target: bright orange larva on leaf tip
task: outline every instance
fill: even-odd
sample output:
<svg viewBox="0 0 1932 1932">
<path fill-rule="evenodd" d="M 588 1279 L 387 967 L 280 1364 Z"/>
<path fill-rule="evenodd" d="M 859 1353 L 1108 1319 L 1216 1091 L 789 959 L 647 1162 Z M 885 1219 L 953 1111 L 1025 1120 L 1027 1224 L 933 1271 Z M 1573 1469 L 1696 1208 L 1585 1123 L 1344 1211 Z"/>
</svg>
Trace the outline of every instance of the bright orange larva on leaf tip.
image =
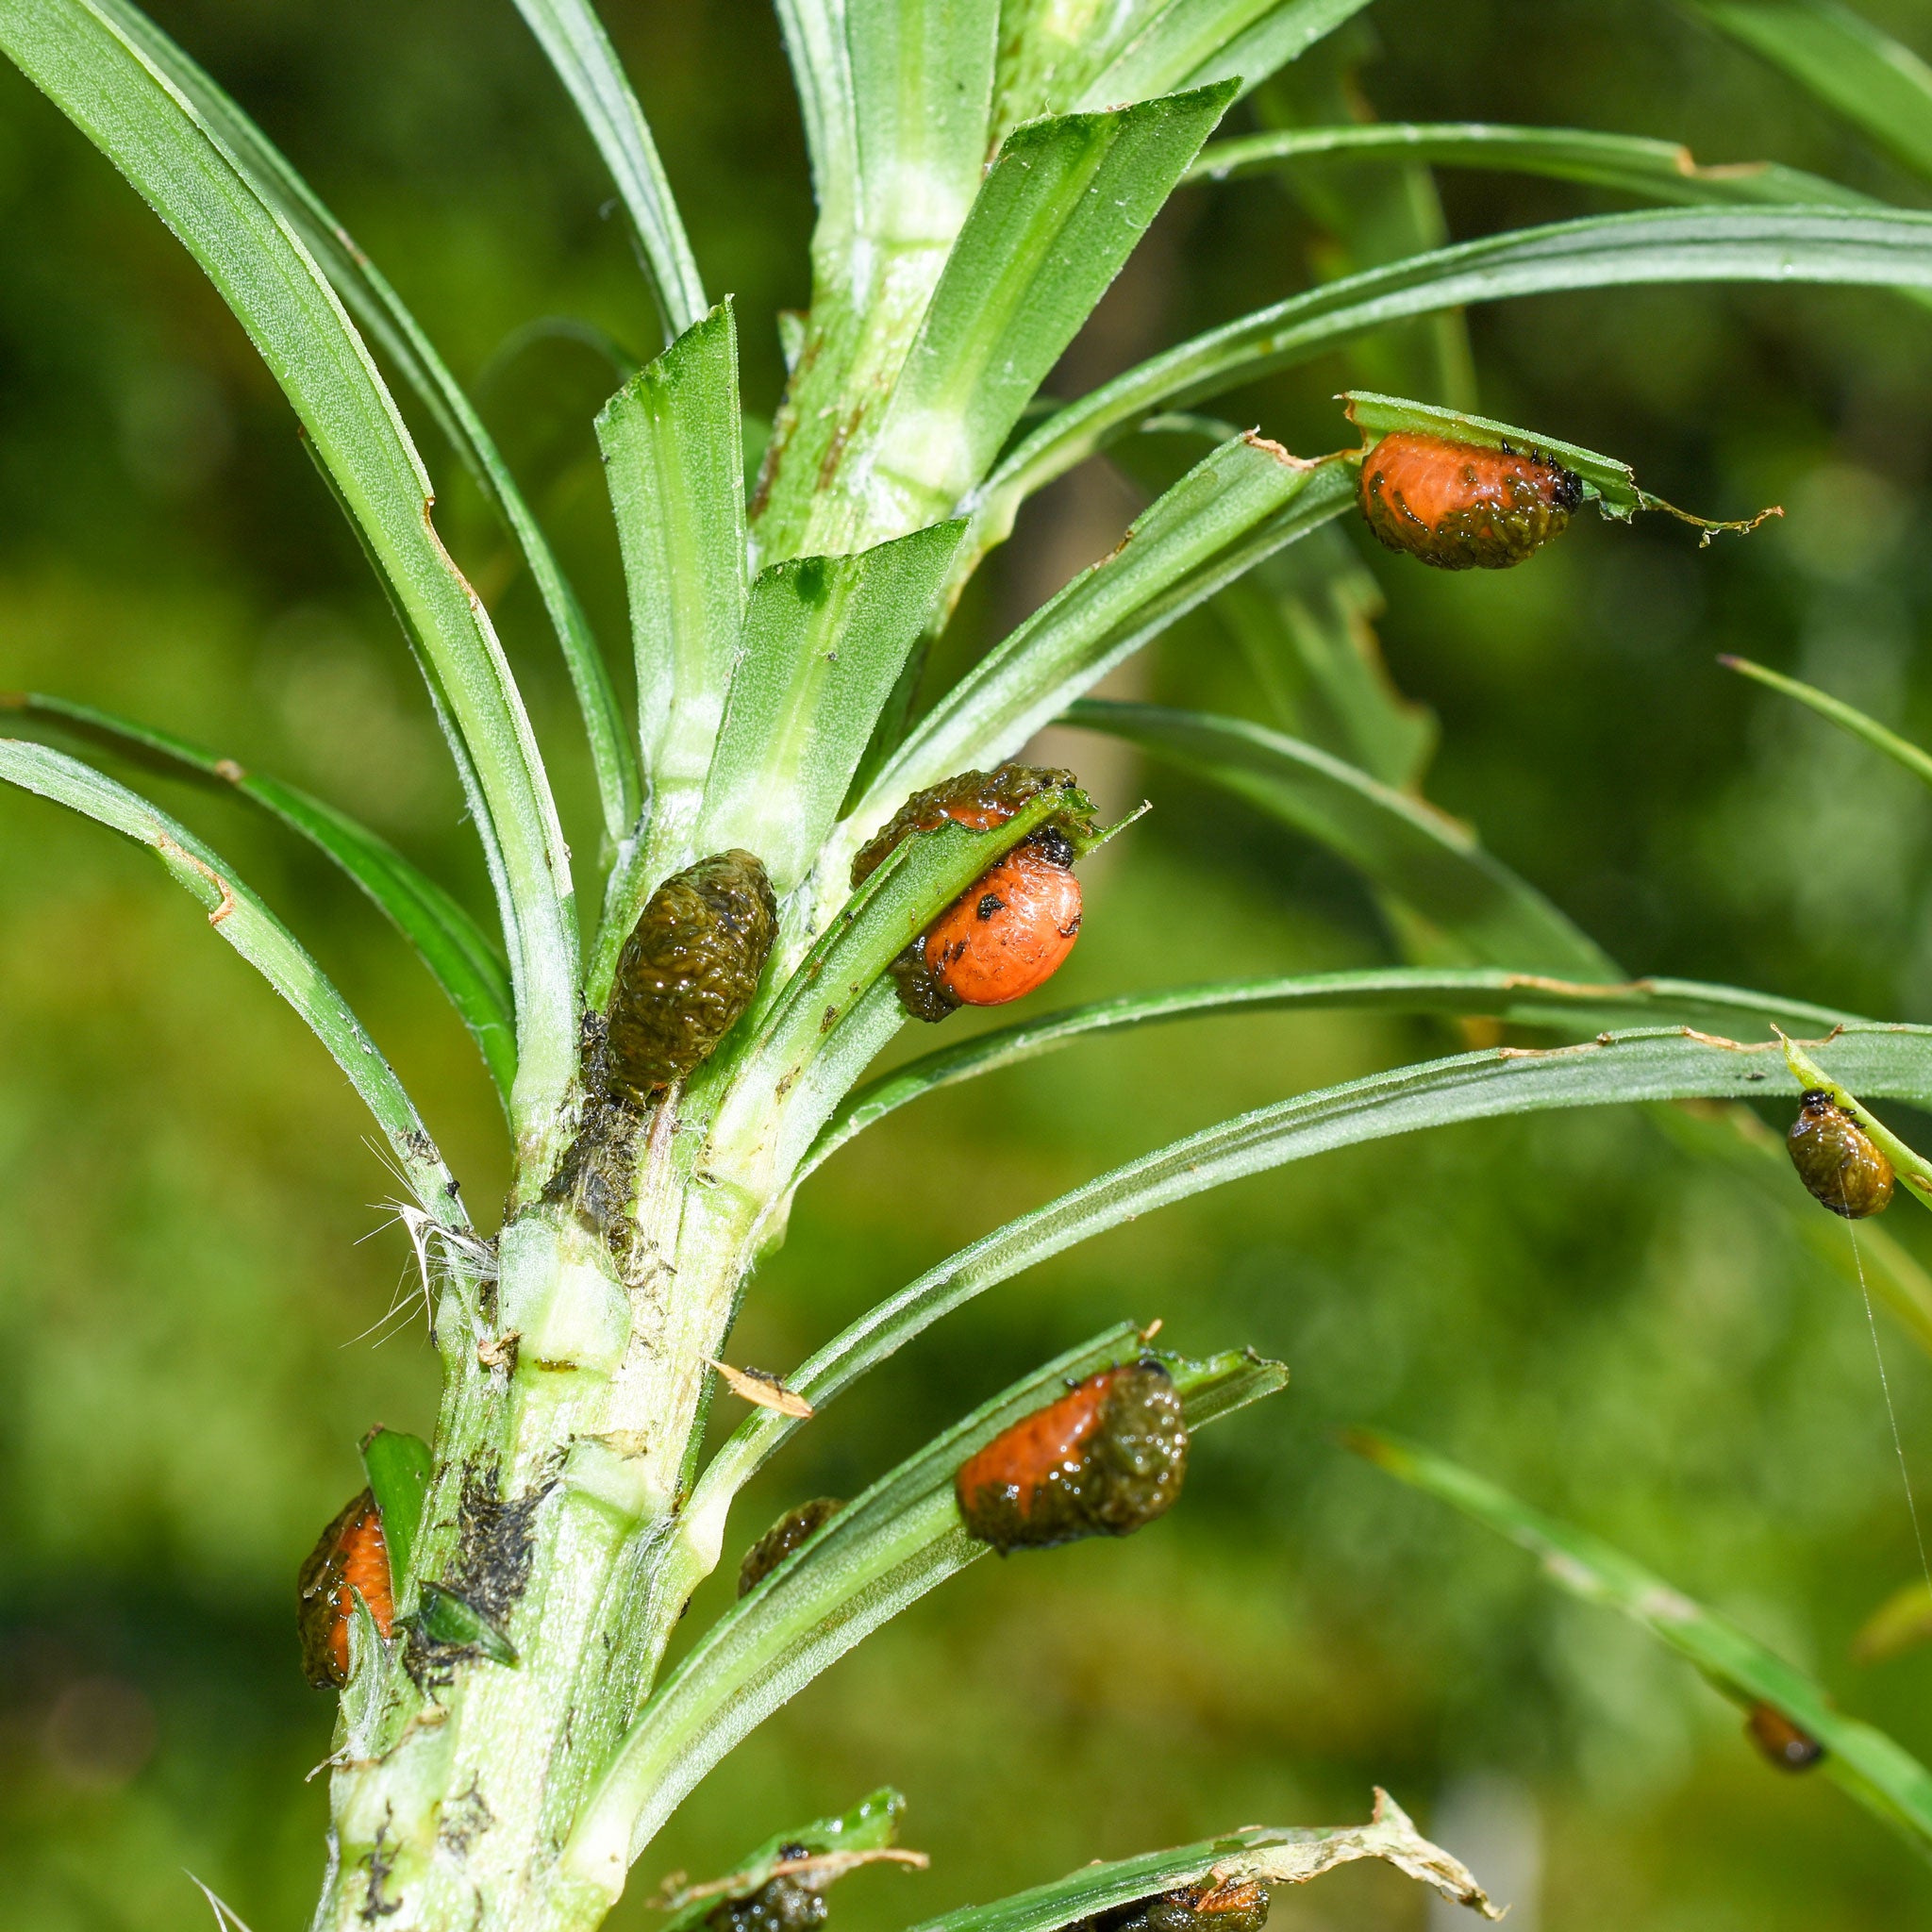
<svg viewBox="0 0 1932 1932">
<path fill-rule="evenodd" d="M 1370 527 L 1384 545 L 1442 569 L 1507 568 L 1523 561 L 1561 530 L 1583 500 L 1582 478 L 1541 454 L 1464 442 L 1419 432 L 1398 431 L 1382 438 L 1361 459 L 1359 502 Z"/>
<path fill-rule="evenodd" d="M 1082 915 L 1081 889 L 1070 866 L 1071 849 L 1062 836 L 1050 833 L 1018 846 L 979 879 L 930 926 L 924 940 L 924 960 L 933 981 L 957 1003 L 974 1006 L 1002 1005 L 1030 993 L 1058 970 L 1077 940 Z"/>
<path fill-rule="evenodd" d="M 393 1628 L 394 1606 L 390 1561 L 380 1518 L 372 1491 L 364 1490 L 329 1524 L 303 1566 L 299 1582 L 298 1619 L 306 1674 L 319 1689 L 341 1685 L 348 1679 L 350 1659 L 349 1633 L 354 1612 L 354 1593 L 360 1593 L 381 1635 L 387 1640 Z"/>
</svg>

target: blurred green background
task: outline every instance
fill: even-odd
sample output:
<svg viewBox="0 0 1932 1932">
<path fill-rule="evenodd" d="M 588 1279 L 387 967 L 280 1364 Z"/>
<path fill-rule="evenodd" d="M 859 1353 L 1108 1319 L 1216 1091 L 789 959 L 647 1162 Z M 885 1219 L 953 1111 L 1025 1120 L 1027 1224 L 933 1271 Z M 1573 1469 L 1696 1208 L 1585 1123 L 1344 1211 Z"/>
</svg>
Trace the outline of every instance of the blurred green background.
<svg viewBox="0 0 1932 1932">
<path fill-rule="evenodd" d="M 1293 1365 L 1291 1392 L 1203 1439 L 1184 1507 L 1133 1542 L 979 1564 L 833 1670 L 712 1774 L 645 1859 L 615 1924 L 637 1929 L 664 1871 L 717 1872 L 764 1835 L 896 1782 L 929 1874 L 862 1874 L 834 1897 L 841 1924 L 874 1932 L 1108 1857 L 1241 1823 L 1356 1820 L 1379 1781 L 1516 1901 L 1515 1932 L 1892 1932 L 1932 1909 L 1932 1875 L 1831 1787 L 1769 1771 L 1725 1703 L 1611 1616 L 1552 1594 L 1522 1556 L 1340 1452 L 1336 1426 L 1366 1420 L 1413 1434 L 1616 1541 L 1820 1674 L 1844 1703 L 1932 1754 L 1932 1654 L 1856 1670 L 1847 1638 L 1918 1560 L 1862 1307 L 1758 1191 L 1686 1158 L 1636 1112 L 1474 1126 L 1296 1166 L 1138 1223 L 987 1295 L 874 1376 L 759 1481 L 730 1552 L 802 1496 L 847 1493 L 1009 1378 L 1119 1317 L 1162 1318 L 1183 1349 L 1250 1341 Z M 208 1923 L 188 1867 L 265 1932 L 304 1923 L 318 1875 L 331 1707 L 297 1672 L 291 1579 L 315 1533 L 359 1481 L 354 1441 L 372 1422 L 425 1428 L 435 1375 L 358 1108 L 320 1050 L 144 857 L 50 807 L 6 795 L 0 818 L 0 1918 L 29 1932 L 165 1932 Z M 1715 977 L 1908 1019 L 1932 1007 L 1926 799 L 1872 756 L 1715 666 L 1721 649 L 1760 657 L 1932 738 L 1932 549 L 1925 544 L 1932 315 L 1875 292 L 1684 288 L 1540 299 L 1470 316 L 1484 408 L 1634 461 L 1649 487 L 1716 515 L 1783 502 L 1786 521 L 1702 553 L 1682 528 L 1586 524 L 1521 573 L 1442 579 L 1375 552 L 1392 671 L 1444 725 L 1430 788 L 1633 970 Z M 325 791 L 487 906 L 479 862 L 400 639 L 276 392 L 190 261 L 94 153 L 11 74 L 0 75 L 0 682 L 92 699 Z M 154 9 L 287 147 L 473 381 L 615 653 L 625 639 L 616 560 L 588 422 L 616 378 L 566 316 L 648 354 L 656 326 L 591 150 L 509 6 L 478 0 L 169 0 Z M 1208 1024 L 1083 1048 L 923 1104 L 843 1152 L 807 1190 L 733 1351 L 778 1369 L 949 1249 L 1108 1165 L 1251 1104 L 1460 1045 L 1447 1025 L 1333 1015 Z M 1778 158 L 1907 203 L 1914 188 L 1779 78 L 1662 6 L 1378 4 L 1363 85 L 1382 114 L 1590 125 L 1690 141 L 1707 161 Z M 1112 809 L 1150 794 L 1156 813 L 1093 868 L 1084 941 L 1053 997 L 1389 958 L 1370 898 L 1338 865 L 1241 810 L 1084 740 L 1070 747 Z M 804 303 L 809 190 L 775 25 L 758 0 L 610 0 L 605 10 L 650 113 L 710 289 L 739 296 L 749 408 L 770 412 L 781 377 L 773 311 Z M 234 808 L 161 789 L 311 942 L 403 1073 L 477 1204 L 502 1191 L 501 1123 L 467 1040 L 388 928 L 316 858 Z M 1069 358 L 1068 385 L 1305 282 L 1323 239 L 1267 181 L 1183 195 Z M 425 432 L 446 529 L 498 613 L 587 858 L 592 803 L 540 608 L 451 461 Z M 1136 499 L 1099 472 L 1056 489 L 966 607 L 980 641 L 1113 541 Z M 1277 1904 L 1281 1932 L 1436 1924 L 1414 1887 L 1357 1868 Z M 1205 621 L 1172 633 L 1135 687 L 1266 715 L 1231 644 Z M 1340 445 L 1338 358 L 1224 406 L 1303 452 Z M 1576 188 L 1469 175 L 1441 184 L 1458 237 L 1615 203 Z M 1932 1495 L 1932 1374 L 1880 1315 L 1907 1458 Z M 1923 6 L 1876 15 L 1932 55 Z M 1924 1256 L 1930 1233 L 1907 1207 L 1888 1225 Z"/>
</svg>

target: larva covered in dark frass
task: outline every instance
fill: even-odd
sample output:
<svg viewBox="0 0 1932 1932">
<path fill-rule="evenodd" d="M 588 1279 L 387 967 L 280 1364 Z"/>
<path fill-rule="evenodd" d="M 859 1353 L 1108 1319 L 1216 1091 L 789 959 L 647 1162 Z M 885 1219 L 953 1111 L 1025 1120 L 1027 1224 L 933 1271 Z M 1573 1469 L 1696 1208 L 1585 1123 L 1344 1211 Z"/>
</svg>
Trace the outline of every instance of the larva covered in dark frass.
<svg viewBox="0 0 1932 1932">
<path fill-rule="evenodd" d="M 1091 830 L 1091 808 L 1072 772 L 1007 762 L 992 772 L 968 771 L 914 794 L 857 855 L 851 873 L 856 888 L 908 837 L 954 822 L 976 830 L 991 830 L 1046 792 L 1063 792 L 1067 810 L 992 866 L 934 921 L 891 966 L 903 1008 L 915 1018 L 938 1023 L 962 1005 L 998 1005 L 1023 997 L 1051 977 L 1070 952 L 1081 927 L 1081 893 L 1072 869 L 1075 853 L 1072 836 Z"/>
<path fill-rule="evenodd" d="M 828 1918 L 828 1904 L 822 1892 L 792 1875 L 780 1874 L 745 1898 L 727 1898 L 708 1913 L 704 1923 L 710 1932 L 811 1932 Z M 780 1847 L 780 1863 L 794 1863 L 810 1857 L 808 1847 L 794 1843 Z"/>
<path fill-rule="evenodd" d="M 783 1516 L 746 1552 L 740 1568 L 736 1594 L 744 1596 L 830 1521 L 844 1507 L 839 1498 L 820 1497 L 801 1505 Z"/>
<path fill-rule="evenodd" d="M 1805 1771 L 1816 1765 L 1825 1755 L 1824 1747 L 1768 1702 L 1759 1701 L 1750 1706 L 1745 1729 L 1765 1757 L 1777 1768 L 1792 1772 Z"/>
<path fill-rule="evenodd" d="M 1583 501 L 1583 481 L 1574 473 L 1535 452 L 1464 442 L 1420 432 L 1399 431 L 1383 437 L 1362 458 L 1359 481 L 1360 507 L 1372 531 L 1384 545 L 1443 570 L 1507 568 L 1524 561 L 1562 530 Z"/>
<path fill-rule="evenodd" d="M 297 1617 L 305 1674 L 316 1688 L 339 1687 L 348 1680 L 354 1593 L 360 1593 L 381 1636 L 389 1639 L 393 1629 L 394 1605 L 390 1561 L 379 1513 L 372 1491 L 364 1490 L 332 1521 L 303 1565 L 299 1575 Z"/>
<path fill-rule="evenodd" d="M 1890 1159 L 1847 1110 L 1839 1106 L 1828 1091 L 1814 1090 L 1803 1093 L 1799 1112 L 1787 1135 L 1787 1146 L 1794 1167 L 1808 1191 L 1825 1208 L 1846 1219 L 1861 1219 L 1881 1211 L 1890 1203 L 1895 1172 Z"/>
<path fill-rule="evenodd" d="M 1260 1932 L 1268 1919 L 1271 1902 L 1268 1887 L 1253 1878 L 1220 1882 L 1209 1879 L 1207 1883 L 1178 1889 L 1119 1906 L 1077 1923 L 1069 1932 Z"/>
<path fill-rule="evenodd" d="M 651 896 L 620 955 L 597 1060 L 602 1085 L 614 1096 L 641 1106 L 657 1090 L 689 1074 L 709 1057 L 752 1001 L 776 932 L 776 903 L 765 868 L 754 854 L 737 848 L 704 858 L 664 881 Z"/>
<path fill-rule="evenodd" d="M 968 1533 L 1004 1554 L 1012 1548 L 1051 1546 L 1098 1535 L 1126 1536 L 1165 1512 L 1178 1496 L 1185 1475 L 1189 1439 L 1180 1398 L 1164 1365 L 1147 1359 L 1093 1374 L 1054 1402 L 1007 1428 L 969 1458 L 956 1474 L 956 1498 Z"/>
</svg>

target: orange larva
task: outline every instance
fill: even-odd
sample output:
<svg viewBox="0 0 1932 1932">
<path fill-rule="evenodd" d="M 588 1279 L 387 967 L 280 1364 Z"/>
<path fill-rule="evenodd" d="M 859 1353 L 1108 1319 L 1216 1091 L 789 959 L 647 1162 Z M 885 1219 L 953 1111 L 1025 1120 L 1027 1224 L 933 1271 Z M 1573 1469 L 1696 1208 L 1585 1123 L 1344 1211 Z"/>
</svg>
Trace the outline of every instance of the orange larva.
<svg viewBox="0 0 1932 1932">
<path fill-rule="evenodd" d="M 1004 1004 L 1034 991 L 1058 970 L 1074 944 L 1081 924 L 1081 890 L 1071 869 L 1072 847 L 1061 833 L 1050 831 L 1017 847 L 978 880 L 928 928 L 922 950 L 925 968 L 933 982 L 956 1004 L 985 1006 Z"/>
<path fill-rule="evenodd" d="M 1007 1428 L 963 1463 L 956 1474 L 956 1498 L 968 1533 L 1004 1553 L 1014 1547 L 1045 1547 L 1094 1535 L 1127 1535 L 1166 1511 L 1178 1495 L 1187 1468 L 1188 1434 L 1179 1397 L 1163 1364 L 1150 1359 L 1093 1374 L 1054 1402 Z"/>
<path fill-rule="evenodd" d="M 1766 1758 L 1780 1769 L 1795 1772 L 1809 1769 L 1824 1757 L 1824 1748 L 1769 1703 L 1759 1701 L 1749 1707 L 1746 1730 Z"/>
<path fill-rule="evenodd" d="M 1828 1091 L 1814 1090 L 1802 1094 L 1800 1110 L 1787 1136 L 1788 1152 L 1805 1186 L 1823 1206 L 1847 1219 L 1861 1219 L 1884 1210 L 1890 1203 L 1896 1175 L 1891 1162 L 1849 1112 L 1838 1105 Z"/>
<path fill-rule="evenodd" d="M 1561 530 L 1583 500 L 1583 482 L 1575 474 L 1539 454 L 1462 442 L 1417 432 L 1394 432 L 1383 438 L 1362 459 L 1359 486 L 1360 505 L 1371 529 L 1384 545 L 1442 569 L 1507 568 L 1523 561 Z"/>
<path fill-rule="evenodd" d="M 392 1632 L 394 1610 L 391 1567 L 380 1518 L 372 1491 L 364 1490 L 330 1524 L 303 1565 L 299 1580 L 298 1621 L 306 1675 L 318 1689 L 342 1685 L 348 1678 L 350 1658 L 349 1632 L 354 1611 L 354 1592 L 359 1592 L 383 1638 Z"/>
</svg>

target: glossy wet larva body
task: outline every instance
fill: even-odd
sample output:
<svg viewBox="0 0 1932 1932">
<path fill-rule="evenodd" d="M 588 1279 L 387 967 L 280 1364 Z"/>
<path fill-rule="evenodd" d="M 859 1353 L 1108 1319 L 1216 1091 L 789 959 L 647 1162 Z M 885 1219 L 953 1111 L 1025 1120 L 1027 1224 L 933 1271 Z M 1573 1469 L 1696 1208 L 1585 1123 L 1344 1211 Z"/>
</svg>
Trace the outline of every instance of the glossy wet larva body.
<svg viewBox="0 0 1932 1932">
<path fill-rule="evenodd" d="M 1507 568 L 1522 562 L 1561 531 L 1583 500 L 1583 481 L 1573 472 L 1536 453 L 1463 442 L 1423 433 L 1402 431 L 1384 436 L 1362 458 L 1359 482 L 1359 505 L 1372 530 L 1384 545 L 1442 569 Z"/>
<path fill-rule="evenodd" d="M 1765 1757 L 1777 1768 L 1793 1773 L 1810 1769 L 1825 1756 L 1824 1747 L 1770 1704 L 1760 1701 L 1751 1706 L 1746 1720 L 1746 1731 Z"/>
<path fill-rule="evenodd" d="M 1894 1182 L 1893 1165 L 1849 1112 L 1837 1105 L 1828 1092 L 1813 1090 L 1802 1095 L 1800 1110 L 1788 1134 L 1787 1145 L 1792 1163 L 1808 1191 L 1824 1207 L 1847 1219 L 1861 1219 L 1881 1211 L 1890 1203 Z"/>
<path fill-rule="evenodd" d="M 852 864 L 851 882 L 857 888 L 908 835 L 937 829 L 948 820 L 975 830 L 990 830 L 1005 823 L 1045 791 L 1059 791 L 1068 793 L 1071 813 L 1084 819 L 1087 806 L 1074 774 L 1065 769 L 1030 767 L 1008 760 L 991 772 L 966 771 L 912 794 L 879 831 L 860 848 Z"/>
<path fill-rule="evenodd" d="M 595 1071 L 603 1087 L 614 1096 L 641 1105 L 656 1090 L 684 1076 L 708 1058 L 752 1001 L 776 932 L 776 905 L 765 868 L 753 853 L 736 849 L 706 858 L 663 882 L 653 894 L 620 954 Z"/>
<path fill-rule="evenodd" d="M 359 1593 L 385 1640 L 392 1633 L 394 1613 L 393 1590 L 388 1551 L 373 1492 L 365 1489 L 332 1521 L 302 1566 L 298 1586 L 298 1625 L 306 1675 L 318 1689 L 342 1685 L 348 1678 L 350 1659 L 350 1632 L 356 1593 Z"/>
<path fill-rule="evenodd" d="M 1260 1932 L 1268 1918 L 1271 1902 L 1268 1888 L 1259 1881 L 1249 1879 L 1185 1887 L 1128 1903 L 1077 1923 L 1072 1932 Z"/>
<path fill-rule="evenodd" d="M 928 928 L 923 946 L 924 966 L 934 984 L 956 1004 L 984 1007 L 1008 1003 L 1034 991 L 1058 971 L 1077 940 L 1082 915 L 1081 889 L 1071 868 L 1072 847 L 1063 835 L 1050 831 L 1017 847 L 984 874 Z"/>
<path fill-rule="evenodd" d="M 1178 1496 L 1185 1475 L 1189 1438 L 1179 1397 L 1163 1364 L 1150 1359 L 1100 1372 L 1085 1379 L 1056 1401 L 1008 1427 L 968 1459 L 956 1474 L 956 1498 L 968 1533 L 1004 1554 L 1014 1547 L 1046 1547 L 1096 1535 L 1127 1535 L 1165 1512 Z"/>
<path fill-rule="evenodd" d="M 707 1914 L 705 1924 L 710 1932 L 809 1932 L 824 1924 L 828 1916 L 828 1904 L 822 1892 L 792 1875 L 783 1874 L 774 1877 L 748 1897 L 725 1900 Z M 780 1848 L 780 1862 L 792 1862 L 809 1857 L 808 1848 L 802 1844 L 788 1844 Z"/>
<path fill-rule="evenodd" d="M 744 1596 L 830 1521 L 844 1507 L 839 1498 L 822 1497 L 802 1504 L 779 1519 L 747 1552 L 741 1563 L 736 1594 Z"/>
</svg>

